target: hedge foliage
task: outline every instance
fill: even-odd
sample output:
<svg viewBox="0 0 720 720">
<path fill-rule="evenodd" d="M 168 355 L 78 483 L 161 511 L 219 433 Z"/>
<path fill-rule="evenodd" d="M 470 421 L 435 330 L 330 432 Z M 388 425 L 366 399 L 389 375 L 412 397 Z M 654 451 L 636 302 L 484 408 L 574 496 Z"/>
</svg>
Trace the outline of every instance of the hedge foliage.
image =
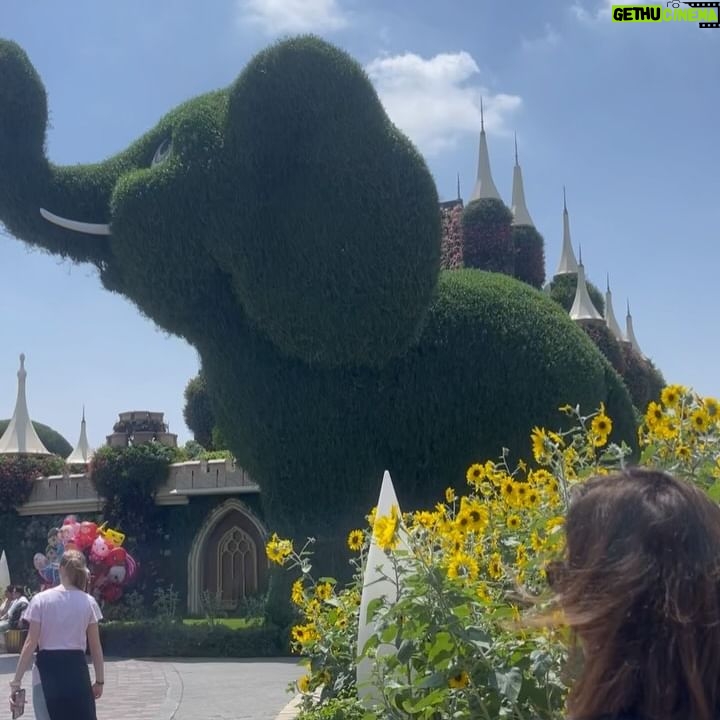
<svg viewBox="0 0 720 720">
<path fill-rule="evenodd" d="M 160 326 L 196 344 L 215 329 L 216 293 L 234 295 L 234 313 L 243 312 L 286 353 L 328 365 L 344 363 L 377 365 L 407 348 L 417 337 L 437 280 L 440 256 L 440 225 L 436 187 L 423 159 L 405 136 L 392 125 L 361 66 L 340 50 L 313 36 L 282 41 L 257 55 L 229 89 L 200 96 L 175 109 L 125 151 L 99 164 L 61 167 L 48 163 L 43 145 L 47 119 L 46 91 L 24 52 L 13 42 L 0 41 L 0 161 L 0 218 L 15 236 L 64 256 L 95 263 L 106 288 L 126 295 Z M 89 222 L 112 222 L 112 238 L 86 236 L 51 225 L 37 213 L 41 205 L 60 215 Z M 164 147 L 163 161 L 152 166 L 156 153 Z"/>
<path fill-rule="evenodd" d="M 61 458 L 66 458 L 71 454 L 73 447 L 62 435 L 52 428 L 44 424 L 33 421 L 32 423 L 35 430 L 43 444 L 50 453 Z M 7 419 L 5 420 L 0 420 L 0 436 L 2 436 L 11 420 Z"/>
<path fill-rule="evenodd" d="M 441 245 L 441 268 L 445 270 L 460 269 L 463 265 L 463 228 L 462 224 L 463 208 L 461 204 L 456 204 L 449 208 L 441 207 L 442 236 Z"/>
<path fill-rule="evenodd" d="M 622 347 L 613 334 L 605 324 L 583 322 L 579 324 L 607 359 L 620 376 L 624 376 L 626 369 L 626 365 L 624 353 Z M 646 404 L 641 407 L 645 408 Z"/>
<path fill-rule="evenodd" d="M 211 401 L 207 391 L 207 385 L 202 370 L 197 376 L 189 380 L 184 391 L 185 404 L 183 410 L 183 415 L 186 425 L 193 433 L 195 441 L 207 449 L 213 449 L 213 430 L 216 423 Z"/>
<path fill-rule="evenodd" d="M 482 199 L 470 202 L 465 208 L 462 219 L 463 235 L 463 262 L 466 267 L 513 275 L 515 268 L 515 248 L 512 235 L 513 214 L 502 201 L 494 199 Z"/>
<path fill-rule="evenodd" d="M 545 282 L 545 264 L 544 241 L 543 236 L 532 226 L 521 225 L 512 227 L 512 238 L 515 250 L 514 277 L 538 289 L 542 288 Z"/>
<path fill-rule="evenodd" d="M 635 432 L 632 405 L 621 382 L 590 341 L 559 306 L 539 292 L 511 278 L 472 270 L 442 272 L 438 289 L 420 344 L 379 371 L 363 368 L 320 369 L 286 358 L 239 317 L 228 331 L 238 342 L 203 349 L 204 369 L 221 425 L 241 465 L 261 484 L 270 523 L 279 532 L 315 534 L 320 526 L 328 533 L 356 522 L 358 509 L 374 505 L 384 469 L 390 469 L 404 505 L 409 509 L 451 484 L 461 483 L 466 469 L 477 457 L 497 457 L 505 446 L 524 452 L 529 431 L 536 423 L 551 427 L 563 421 L 556 408 L 568 402 L 591 408 L 605 400 L 620 436 L 633 443 Z"/>
<path fill-rule="evenodd" d="M 555 276 L 551 282 L 550 296 L 568 312 L 572 309 L 577 287 L 577 274 L 565 274 L 563 275 Z M 586 283 L 589 295 L 596 309 L 604 316 L 605 308 L 604 297 L 600 290 L 588 280 L 586 278 Z"/>
<path fill-rule="evenodd" d="M 39 477 L 60 474 L 64 467 L 64 460 L 55 456 L 0 455 L 0 513 L 11 512 L 28 501 L 32 490 L 32 481 Z"/>
<path fill-rule="evenodd" d="M 288 630 L 272 626 L 267 626 L 233 629 L 221 624 L 210 626 L 206 624 L 186 625 L 180 622 L 168 622 L 144 621 L 127 623 L 123 622 L 102 623 L 100 627 L 103 648 L 106 656 L 139 658 L 148 657 L 183 657 L 188 658 L 211 657 L 242 658 L 290 656 Z"/>
<path fill-rule="evenodd" d="M 104 514 L 107 520 L 112 521 L 127 531 L 134 532 L 143 525 L 144 518 L 155 511 L 155 494 L 168 477 L 170 464 L 175 460 L 174 450 L 158 443 L 133 445 L 121 448 L 105 447 L 99 448 L 93 457 L 90 466 L 90 478 L 99 495 L 105 498 Z"/>
<path fill-rule="evenodd" d="M 665 385 L 665 381 L 662 374 L 649 359 L 640 356 L 631 346 L 624 344 L 622 350 L 625 366 L 624 380 L 634 404 L 638 410 L 643 413 L 650 401 L 656 401 Z"/>
<path fill-rule="evenodd" d="M 332 365 L 343 363 L 376 365 L 404 350 L 416 338 L 436 282 L 440 256 L 440 223 L 436 186 L 423 158 L 388 118 L 374 88 L 360 65 L 344 52 L 316 38 L 304 37 L 281 42 L 256 55 L 231 88 L 225 153 L 241 158 L 234 181 L 242 190 L 234 204 L 252 230 L 235 243 L 227 243 L 227 233 L 213 234 L 216 254 L 224 259 L 236 282 L 236 291 L 247 313 L 283 352 L 314 362 Z"/>
</svg>

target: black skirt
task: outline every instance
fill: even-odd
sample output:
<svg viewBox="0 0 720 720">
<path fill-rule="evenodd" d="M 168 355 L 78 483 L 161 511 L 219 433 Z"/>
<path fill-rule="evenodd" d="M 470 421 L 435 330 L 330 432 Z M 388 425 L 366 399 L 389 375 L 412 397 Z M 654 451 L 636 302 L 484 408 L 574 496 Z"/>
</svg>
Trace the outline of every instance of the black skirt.
<svg viewBox="0 0 720 720">
<path fill-rule="evenodd" d="M 37 655 L 37 667 L 41 677 L 43 693 L 45 697 L 49 716 L 53 720 L 97 720 L 95 703 L 85 652 L 77 650 L 56 650 L 50 651 L 40 650 Z"/>
</svg>

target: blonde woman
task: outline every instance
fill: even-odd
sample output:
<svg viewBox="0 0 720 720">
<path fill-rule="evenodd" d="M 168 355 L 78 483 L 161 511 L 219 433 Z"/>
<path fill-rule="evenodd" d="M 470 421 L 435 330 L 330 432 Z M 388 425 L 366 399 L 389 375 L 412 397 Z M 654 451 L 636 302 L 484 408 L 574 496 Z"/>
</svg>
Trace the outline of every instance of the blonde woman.
<svg viewBox="0 0 720 720">
<path fill-rule="evenodd" d="M 36 664 L 50 720 L 96 720 L 95 701 L 102 696 L 104 681 L 104 661 L 99 635 L 98 621 L 103 617 L 95 600 L 86 591 L 89 575 L 84 556 L 78 551 L 70 550 L 64 554 L 60 563 L 60 585 L 34 596 L 25 614 L 25 618 L 29 623 L 28 636 L 19 658 L 15 677 L 11 684 L 11 698 L 21 686 L 23 677 L 31 664 L 34 652 L 38 649 Z M 85 651 L 89 647 L 94 668 L 95 682 L 91 684 Z"/>
</svg>

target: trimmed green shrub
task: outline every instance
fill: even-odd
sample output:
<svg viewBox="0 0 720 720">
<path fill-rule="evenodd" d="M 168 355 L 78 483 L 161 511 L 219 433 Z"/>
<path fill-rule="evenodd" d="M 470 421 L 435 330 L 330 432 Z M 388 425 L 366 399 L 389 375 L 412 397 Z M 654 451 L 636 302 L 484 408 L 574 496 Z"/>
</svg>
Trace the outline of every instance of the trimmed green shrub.
<svg viewBox="0 0 720 720">
<path fill-rule="evenodd" d="M 121 526 L 124 532 L 137 533 L 149 515 L 155 512 L 154 498 L 158 489 L 167 479 L 170 465 L 175 459 L 174 450 L 160 444 L 151 443 L 134 445 L 120 448 L 102 447 L 93 456 L 90 466 L 90 478 L 99 495 L 105 499 L 104 514 L 108 520 Z"/>
<path fill-rule="evenodd" d="M 58 167 L 46 161 L 43 144 L 47 115 L 43 85 L 22 50 L 13 43 L 0 40 L 0 129 L 0 177 L 0 218 L 15 236 L 61 255 L 96 264 L 104 287 L 127 296 L 160 326 L 197 344 L 217 327 L 216 294 L 233 295 L 235 313 L 243 312 L 285 353 L 330 366 L 341 363 L 378 365 L 404 351 L 417 337 L 437 280 L 440 256 L 440 222 L 436 189 L 427 165 L 408 139 L 391 123 L 361 66 L 340 50 L 312 36 L 283 41 L 256 55 L 229 90 L 206 94 L 179 106 L 125 151 L 99 164 Z M 39 206 L 68 218 L 112 225 L 112 237 L 88 236 L 52 225 L 38 214 Z"/>
<path fill-rule="evenodd" d="M 239 242 L 229 243 L 225 232 L 211 235 L 215 253 L 235 279 L 235 289 L 247 313 L 284 353 L 329 365 L 344 363 L 377 365 L 405 349 L 416 338 L 436 282 L 440 256 L 440 222 L 436 187 L 424 160 L 404 135 L 391 124 L 373 86 L 360 65 L 345 53 L 317 38 L 303 37 L 281 42 L 256 55 L 230 89 L 229 114 L 224 152 L 240 161 L 233 181 L 242 191 L 232 205 L 234 212 L 242 213 L 249 229 Z"/>
<path fill-rule="evenodd" d="M 543 237 L 534 227 L 522 225 L 512 227 L 512 238 L 515 250 L 515 256 L 514 277 L 540 290 L 545 282 L 545 264 L 544 241 Z"/>
<path fill-rule="evenodd" d="M 163 623 L 153 621 L 101 623 L 100 629 L 103 648 L 107 656 L 140 658 L 147 657 L 217 657 L 240 658 L 263 657 L 282 657 L 290 655 L 288 630 L 270 626 L 233 629 L 219 623 L 212 626 L 202 623 L 187 625 L 181 622 Z"/>
<path fill-rule="evenodd" d="M 568 312 L 572 309 L 577 287 L 577 274 L 565 274 L 563 275 L 555 276 L 551 282 L 551 286 L 550 297 L 558 303 Z M 604 316 L 605 308 L 604 297 L 600 290 L 594 285 L 586 279 L 586 283 L 589 295 L 596 309 Z"/>
<path fill-rule="evenodd" d="M 206 382 L 202 370 L 198 375 L 191 379 L 186 386 L 184 393 L 185 402 L 183 414 L 186 425 L 193 433 L 195 441 L 207 449 L 213 449 L 213 430 L 215 426 L 215 419 L 210 398 L 207 392 Z"/>
<path fill-rule="evenodd" d="M 73 447 L 62 435 L 52 428 L 44 424 L 33 421 L 32 424 L 38 436 L 48 451 L 53 454 L 61 458 L 66 458 L 71 454 Z M 5 420 L 0 420 L 0 436 L 2 436 L 11 420 L 7 419 Z"/>
<path fill-rule="evenodd" d="M 437 297 L 431 309 L 419 344 L 381 370 L 363 368 L 317 369 L 284 357 L 248 324 L 239 321 L 229 330 L 238 342 L 203 348 L 205 372 L 221 425 L 241 465 L 260 483 L 269 522 L 280 534 L 310 534 L 328 539 L 327 554 L 335 552 L 338 566 L 343 564 L 344 550 L 332 541 L 336 532 L 357 524 L 357 514 L 374 505 L 384 469 L 392 471 L 404 510 L 432 498 L 449 484 L 463 484 L 466 468 L 477 458 L 499 456 L 504 446 L 524 452 L 533 425 L 560 426 L 564 417 L 555 409 L 569 402 L 591 410 L 604 400 L 621 437 L 633 443 L 635 434 L 633 408 L 622 383 L 584 333 L 561 309 L 543 294 L 511 278 L 470 270 L 442 272 Z"/>
<path fill-rule="evenodd" d="M 666 384 L 663 376 L 650 360 L 642 357 L 627 343 L 621 345 L 626 368 L 624 374 L 624 380 L 634 404 L 640 413 L 644 413 L 650 401 L 657 401 L 663 388 Z"/>
<path fill-rule="evenodd" d="M 600 350 L 620 376 L 624 375 L 626 368 L 625 360 L 622 348 L 613 334 L 605 324 L 580 322 L 580 325 L 586 333 Z"/>
<path fill-rule="evenodd" d="M 0 513 L 11 512 L 28 501 L 32 490 L 32 483 L 35 478 L 61 474 L 65 465 L 64 460 L 55 456 L 5 455 L 0 455 Z"/>
<path fill-rule="evenodd" d="M 463 239 L 463 262 L 466 267 L 513 275 L 515 267 L 515 248 L 513 243 L 512 230 L 513 214 L 499 199 L 481 199 L 469 203 L 465 208 L 462 219 Z"/>
<path fill-rule="evenodd" d="M 461 204 L 456 204 L 449 208 L 440 207 L 442 227 L 441 254 L 441 268 L 445 270 L 460 269 L 463 265 L 463 228 L 462 224 L 463 208 Z"/>
</svg>

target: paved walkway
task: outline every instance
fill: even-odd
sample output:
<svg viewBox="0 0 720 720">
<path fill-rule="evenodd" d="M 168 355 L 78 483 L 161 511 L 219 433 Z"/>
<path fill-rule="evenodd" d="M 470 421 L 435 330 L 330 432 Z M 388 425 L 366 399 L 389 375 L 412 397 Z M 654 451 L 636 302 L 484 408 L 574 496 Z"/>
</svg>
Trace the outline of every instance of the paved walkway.
<svg viewBox="0 0 720 720">
<path fill-rule="evenodd" d="M 303 674 L 295 659 L 225 660 L 110 660 L 106 661 L 105 694 L 98 704 L 98 720 L 117 720 L 126 718 L 136 720 L 273 720 L 293 697 L 285 691 L 288 685 Z M 0 660 L 0 718 L 5 716 L 5 702 L 2 692 L 9 694 L 9 682 L 15 670 L 18 655 L 1 655 Z M 30 720 L 34 718 L 31 705 L 30 678 L 29 672 L 24 682 L 29 702 L 25 717 Z"/>
</svg>

